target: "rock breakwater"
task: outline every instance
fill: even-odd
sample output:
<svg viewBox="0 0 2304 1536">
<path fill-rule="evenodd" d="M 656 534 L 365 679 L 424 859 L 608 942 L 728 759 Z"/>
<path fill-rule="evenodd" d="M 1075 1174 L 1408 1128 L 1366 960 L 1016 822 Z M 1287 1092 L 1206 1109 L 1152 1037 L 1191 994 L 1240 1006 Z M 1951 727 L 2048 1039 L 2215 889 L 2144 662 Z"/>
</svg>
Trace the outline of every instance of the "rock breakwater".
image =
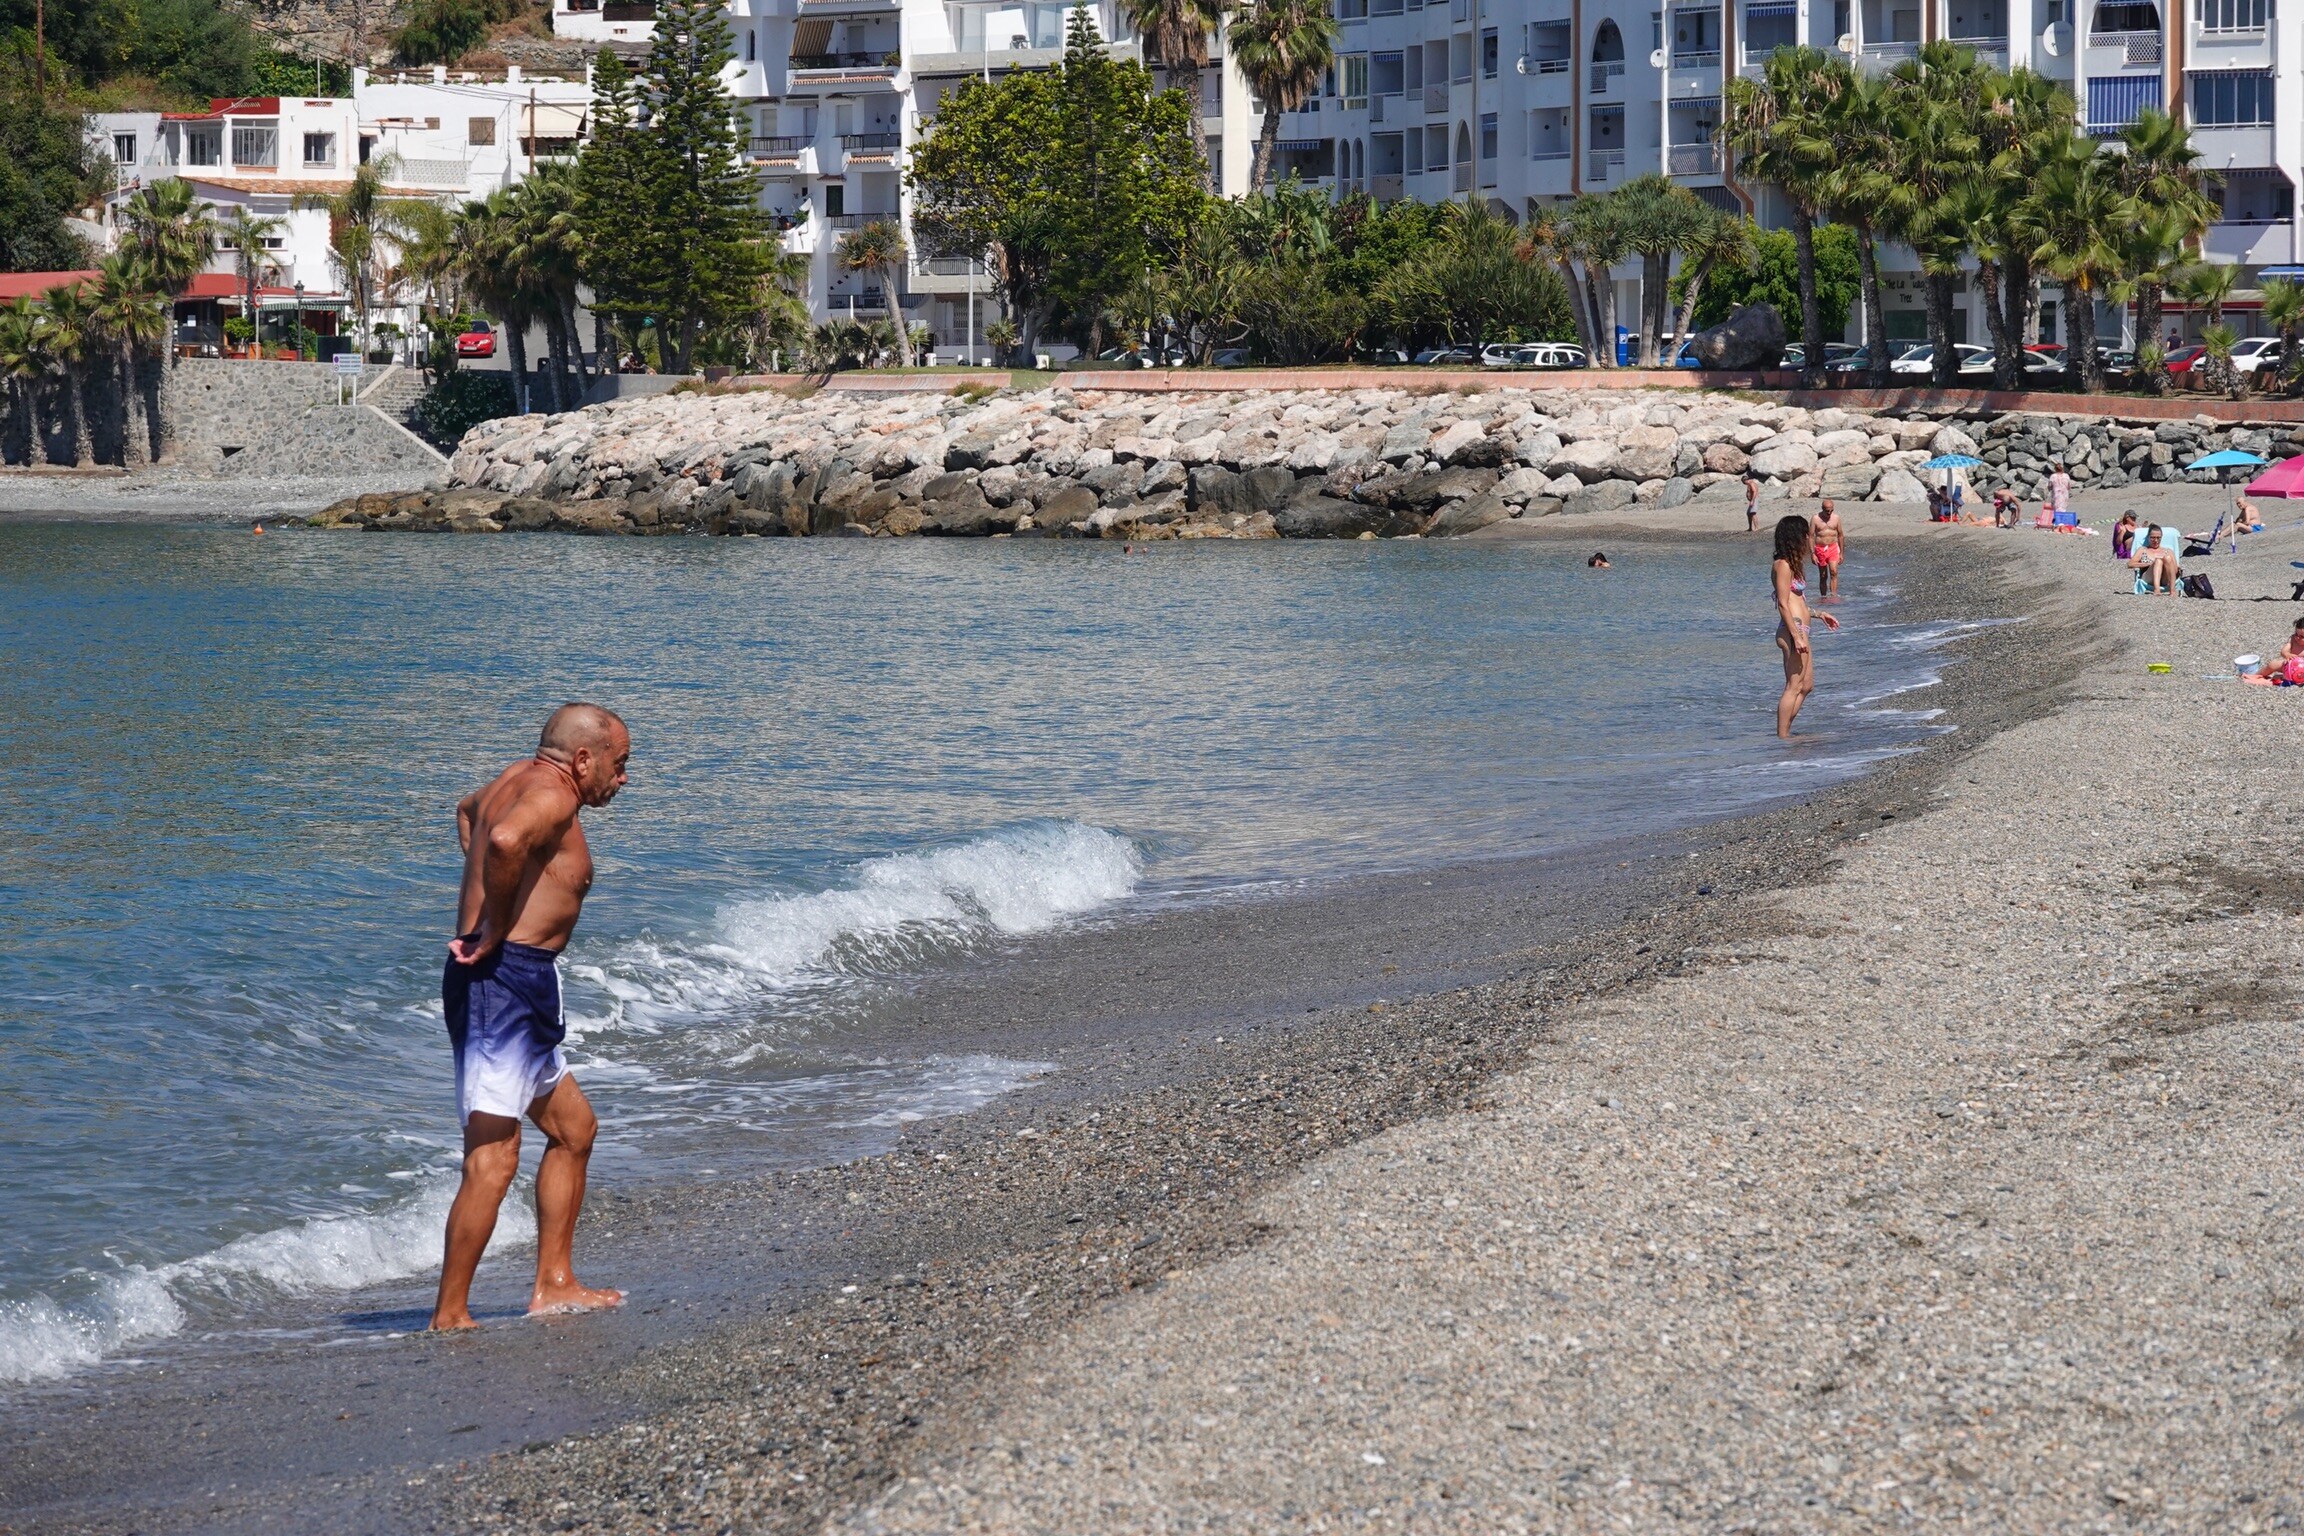
<svg viewBox="0 0 2304 1536">
<path fill-rule="evenodd" d="M 1245 391 L 1183 397 L 1058 389 L 992 394 L 670 394 L 480 425 L 462 440 L 442 491 L 350 498 L 312 519 L 322 526 L 456 531 L 547 530 L 625 534 L 707 533 L 806 536 L 1006 535 L 1129 538 L 1346 538 L 1465 535 L 1527 519 L 1707 500 L 1740 507 L 1750 477 L 1764 500 L 1829 496 L 1852 501 L 1921 502 L 1926 494 L 1917 466 L 1936 453 L 1973 453 L 2031 494 L 2060 457 L 2083 485 L 2177 476 L 2194 446 L 2275 445 L 2269 433 L 2183 423 L 2134 428 L 2083 419 L 2024 415 L 1966 424 L 1921 413 L 1806 408 L 1710 393 L 1499 388 L 1459 394 L 1416 389 Z"/>
</svg>

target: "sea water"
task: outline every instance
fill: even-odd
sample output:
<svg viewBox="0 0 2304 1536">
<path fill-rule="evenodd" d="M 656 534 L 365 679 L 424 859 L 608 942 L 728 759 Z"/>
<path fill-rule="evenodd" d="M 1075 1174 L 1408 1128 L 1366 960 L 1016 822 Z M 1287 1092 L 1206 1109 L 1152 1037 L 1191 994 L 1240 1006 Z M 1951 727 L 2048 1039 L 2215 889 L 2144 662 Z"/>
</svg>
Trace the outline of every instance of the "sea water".
<svg viewBox="0 0 2304 1536">
<path fill-rule="evenodd" d="M 53 1378 L 185 1328 L 258 1317 L 283 1295 L 353 1289 L 430 1269 L 458 1155 L 437 983 L 459 869 L 453 803 L 531 747 L 544 714 L 570 697 L 611 704 L 632 726 L 632 782 L 611 808 L 587 814 L 599 878 L 565 962 L 571 1057 L 603 1115 L 602 1161 L 659 1168 L 700 1143 L 726 1168 L 731 1127 L 755 1164 L 869 1152 L 909 1120 L 962 1112 L 1033 1077 L 1044 1065 L 873 1037 L 861 999 L 987 946 L 1168 902 L 1236 900 L 1260 888 L 1591 842 L 1740 811 L 1853 773 L 1938 727 L 1900 695 L 1930 680 L 1941 629 L 1888 624 L 1894 563 L 1858 560 L 1838 636 L 1818 632 L 1821 686 L 1791 746 L 1771 734 L 1779 674 L 1761 541 L 1621 547 L 1604 573 L 1568 545 L 1098 543 L 399 537 L 20 520 L 0 525 L 0 739 L 13 791 L 0 806 L 0 1383 Z M 530 1237 L 514 1200 L 497 1241 Z"/>
</svg>

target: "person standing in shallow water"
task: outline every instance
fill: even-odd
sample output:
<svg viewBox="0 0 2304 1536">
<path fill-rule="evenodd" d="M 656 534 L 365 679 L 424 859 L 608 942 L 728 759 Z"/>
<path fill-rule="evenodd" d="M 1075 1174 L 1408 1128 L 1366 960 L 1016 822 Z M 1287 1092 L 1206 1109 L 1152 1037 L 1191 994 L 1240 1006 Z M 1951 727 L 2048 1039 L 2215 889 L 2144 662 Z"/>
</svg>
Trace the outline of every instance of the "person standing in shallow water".
<svg viewBox="0 0 2304 1536">
<path fill-rule="evenodd" d="M 472 1329 L 468 1292 L 518 1165 L 523 1114 L 547 1137 L 536 1181 L 538 1252 L 530 1314 L 592 1310 L 621 1304 L 621 1292 L 580 1285 L 572 1270 L 572 1246 L 598 1121 L 566 1066 L 557 958 L 572 935 L 595 872 L 578 814 L 585 807 L 604 807 L 627 782 L 630 736 L 619 716 L 599 706 L 572 702 L 553 712 L 533 758 L 513 765 L 457 805 L 458 837 L 466 855 L 456 925 L 443 976 L 443 1007 L 456 1062 L 456 1085 L 464 1148 L 462 1181 L 448 1217 L 433 1329 Z"/>
<path fill-rule="evenodd" d="M 1789 740 L 1793 723 L 1814 686 L 1814 666 L 1810 635 L 1811 613 L 1805 600 L 1805 584 L 1802 575 L 1810 559 L 1812 534 L 1809 519 L 1795 514 L 1780 518 L 1775 527 L 1771 580 L 1779 622 L 1775 637 L 1783 658 L 1785 684 L 1777 708 L 1777 735 Z M 1826 611 L 1812 615 L 1831 629 L 1838 630 L 1838 620 Z"/>
</svg>

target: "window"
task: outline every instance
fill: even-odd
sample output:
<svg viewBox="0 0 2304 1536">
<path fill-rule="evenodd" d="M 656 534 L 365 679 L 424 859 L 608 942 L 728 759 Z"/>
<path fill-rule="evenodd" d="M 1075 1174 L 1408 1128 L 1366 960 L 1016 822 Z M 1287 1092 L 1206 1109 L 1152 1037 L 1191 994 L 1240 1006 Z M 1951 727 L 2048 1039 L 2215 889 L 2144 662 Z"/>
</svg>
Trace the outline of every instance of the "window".
<svg viewBox="0 0 2304 1536">
<path fill-rule="evenodd" d="M 1484 160 L 1498 159 L 1499 138 L 1498 113 L 1487 113 L 1482 115 L 1480 122 L 1480 158 Z"/>
<path fill-rule="evenodd" d="M 2274 121 L 2273 77 L 2269 71 L 2195 72 L 2188 79 L 2195 126 L 2271 126 Z"/>
<path fill-rule="evenodd" d="M 1481 67 L 1482 76 L 1487 79 L 1496 79 L 1499 72 L 1499 42 L 1497 29 L 1489 28 L 1482 31 L 1480 45 Z"/>
<path fill-rule="evenodd" d="M 1350 54 L 1342 57 L 1342 95 L 1345 107 L 1353 109 L 1366 107 L 1369 91 L 1369 60 L 1366 54 Z"/>
<path fill-rule="evenodd" d="M 2095 9 L 2091 30 L 2093 36 L 2138 32 L 2157 32 L 2162 29 L 2158 7 L 2148 3 L 2128 3 L 2124 0 L 2106 0 Z"/>
<path fill-rule="evenodd" d="M 1472 78 L 1472 54 L 1470 38 L 1459 35 L 1451 39 L 1449 47 L 1452 81 L 1459 83 L 1469 82 Z"/>
<path fill-rule="evenodd" d="M 2260 32 L 2264 30 L 2271 10 L 2270 0 L 2196 0 L 2196 13 L 2202 30 L 2211 33 L 2244 32 Z"/>
<path fill-rule="evenodd" d="M 113 135 L 113 158 L 116 163 L 123 166 L 136 164 L 136 136 L 132 133 Z"/>
<path fill-rule="evenodd" d="M 825 214 L 829 217 L 839 217 L 845 215 L 845 183 L 838 181 L 824 183 Z"/>
<path fill-rule="evenodd" d="M 1426 170 L 1431 171 L 1444 171 L 1449 168 L 1448 149 L 1448 131 L 1445 125 L 1435 124 L 1428 127 L 1425 134 L 1426 144 Z"/>
<path fill-rule="evenodd" d="M 1370 91 L 1372 95 L 1398 97 L 1404 93 L 1405 83 L 1404 59 L 1402 53 L 1395 51 L 1370 55 L 1371 67 Z"/>
<path fill-rule="evenodd" d="M 496 142 L 497 120 L 492 117 L 473 117 L 467 120 L 467 146 L 493 146 Z"/>
<path fill-rule="evenodd" d="M 1652 29 L 1652 38 L 1651 47 L 1652 51 L 1663 47 L 1664 43 L 1663 22 L 1663 15 L 1660 11 L 1651 13 Z"/>
<path fill-rule="evenodd" d="M 277 130 L 272 126 L 234 125 L 232 132 L 232 164 L 236 167 L 277 167 Z"/>
<path fill-rule="evenodd" d="M 1368 0 L 1338 0 L 1334 13 L 1338 21 L 1351 21 L 1364 19 L 1368 13 Z"/>
<path fill-rule="evenodd" d="M 303 164 L 308 167 L 333 167 L 336 162 L 336 136 L 331 133 L 304 133 L 303 138 Z"/>
<path fill-rule="evenodd" d="M 1411 93 L 1421 92 L 1424 85 L 1424 50 L 1420 47 L 1408 49 L 1405 57 L 1406 65 L 1406 90 Z"/>
</svg>

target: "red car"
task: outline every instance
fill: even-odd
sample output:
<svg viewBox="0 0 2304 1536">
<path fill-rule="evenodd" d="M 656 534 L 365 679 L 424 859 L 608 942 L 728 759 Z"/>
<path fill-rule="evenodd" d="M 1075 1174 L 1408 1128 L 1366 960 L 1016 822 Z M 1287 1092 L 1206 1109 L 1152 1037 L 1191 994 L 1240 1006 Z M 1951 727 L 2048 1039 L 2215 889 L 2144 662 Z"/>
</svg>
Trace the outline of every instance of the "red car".
<svg viewBox="0 0 2304 1536">
<path fill-rule="evenodd" d="M 459 357 L 493 357 L 496 341 L 492 328 L 483 324 L 458 336 L 456 340 L 456 352 Z"/>
<path fill-rule="evenodd" d="M 2166 360 L 2165 367 L 2172 374 L 2189 374 L 2205 353 L 2205 347 L 2194 345 L 2182 349 L 2170 355 Z"/>
</svg>

